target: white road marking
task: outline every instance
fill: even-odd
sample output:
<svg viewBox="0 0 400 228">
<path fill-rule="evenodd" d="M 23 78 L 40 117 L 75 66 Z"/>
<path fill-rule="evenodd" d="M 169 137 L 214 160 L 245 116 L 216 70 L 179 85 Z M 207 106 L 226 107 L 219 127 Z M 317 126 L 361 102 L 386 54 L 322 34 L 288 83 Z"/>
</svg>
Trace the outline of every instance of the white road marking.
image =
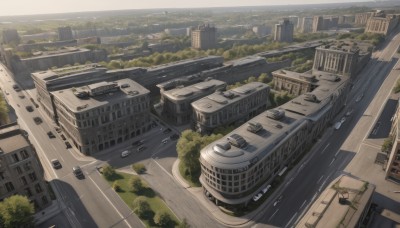
<svg viewBox="0 0 400 228">
<path fill-rule="evenodd" d="M 330 144 L 329 142 L 321 152 L 321 154 L 323 154 Z"/>
<path fill-rule="evenodd" d="M 300 207 L 300 209 L 306 204 L 307 200 L 305 200 Z"/>
<path fill-rule="evenodd" d="M 279 210 L 278 208 L 272 215 L 269 219 L 268 221 L 270 221 L 275 215 Z"/>
<path fill-rule="evenodd" d="M 333 158 L 331 162 L 328 166 L 331 166 L 335 160 L 335 158 Z"/>
<path fill-rule="evenodd" d="M 322 175 L 317 182 L 317 184 L 321 181 L 324 176 L 325 175 Z"/>
<path fill-rule="evenodd" d="M 337 157 L 338 153 L 339 155 L 340 150 L 339 150 L 336 152 L 334 157 Z"/>
<path fill-rule="evenodd" d="M 297 212 L 296 212 L 289 221 L 286 225 L 285 227 L 289 227 L 289 226 L 294 218 L 297 216 Z"/>
</svg>

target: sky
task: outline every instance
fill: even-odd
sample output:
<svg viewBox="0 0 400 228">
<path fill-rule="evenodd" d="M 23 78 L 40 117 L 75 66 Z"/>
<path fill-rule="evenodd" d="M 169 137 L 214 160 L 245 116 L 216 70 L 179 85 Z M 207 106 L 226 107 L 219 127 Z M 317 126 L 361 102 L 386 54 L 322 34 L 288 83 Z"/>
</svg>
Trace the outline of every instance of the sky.
<svg viewBox="0 0 400 228">
<path fill-rule="evenodd" d="M 71 12 L 94 11 L 130 9 L 168 8 L 188 8 L 211 7 L 238 6 L 276 5 L 299 4 L 332 3 L 370 1 L 372 0 L 291 0 L 1 0 L 0 11 L 0 16 L 19 15 L 45 14 Z"/>
</svg>

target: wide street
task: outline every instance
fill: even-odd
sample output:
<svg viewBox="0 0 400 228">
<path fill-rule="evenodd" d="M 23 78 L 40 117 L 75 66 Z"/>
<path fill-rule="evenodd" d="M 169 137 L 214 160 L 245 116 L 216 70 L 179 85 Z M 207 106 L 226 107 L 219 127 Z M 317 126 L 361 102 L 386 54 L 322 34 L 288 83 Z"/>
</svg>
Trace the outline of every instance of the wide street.
<svg viewBox="0 0 400 228">
<path fill-rule="evenodd" d="M 368 64 L 357 77 L 355 84 L 348 98 L 347 105 L 336 119 L 338 122 L 346 112 L 352 110 L 351 114 L 338 130 L 333 130 L 333 127 L 328 128 L 323 136 L 318 141 L 310 152 L 292 171 L 286 178 L 285 182 L 281 186 L 271 197 L 265 206 L 265 210 L 258 215 L 257 224 L 251 227 L 261 227 L 271 225 L 281 227 L 290 227 L 294 225 L 301 215 L 305 212 L 315 199 L 334 178 L 341 174 L 346 167 L 359 151 L 360 145 L 375 125 L 375 122 L 382 108 L 391 92 L 391 88 L 395 83 L 399 75 L 397 59 L 393 57 L 397 50 L 400 44 L 400 35 L 388 37 L 387 43 L 383 50 L 376 51 Z M 381 120 L 379 124 L 380 129 L 390 129 L 390 121 L 385 121 Z M 280 195 L 284 198 L 274 207 L 273 204 Z M 386 78 L 385 85 L 380 88 Z M 371 167 L 375 164 L 369 164 Z M 393 111 L 393 107 L 389 110 Z"/>
<path fill-rule="evenodd" d="M 93 159 L 81 156 L 66 147 L 59 134 L 57 134 L 51 120 L 35 107 L 31 101 L 29 94 L 24 91 L 18 92 L 14 91 L 12 87 L 15 83 L 4 66 L 1 66 L 0 78 L 1 86 L 10 105 L 15 109 L 20 126 L 28 132 L 30 141 L 35 147 L 49 181 L 55 192 L 60 209 L 70 223 L 70 227 L 143 227 L 142 223 L 130 209 L 109 186 L 97 171 L 88 168 Z M 85 178 L 81 180 L 77 179 L 72 173 L 72 167 L 78 165 L 84 170 Z M 50 164 L 50 160 L 55 158 L 59 160 L 63 167 L 58 170 L 54 170 Z M 63 221 L 56 216 L 52 224 L 64 226 Z M 33 120 L 34 117 L 42 117 L 43 123 L 37 125 Z M 50 139 L 47 135 L 47 131 L 51 131 L 56 135 L 56 139 Z M 34 112 L 28 112 L 25 106 L 33 106 Z M 26 98 L 19 98 L 23 93 Z"/>
</svg>

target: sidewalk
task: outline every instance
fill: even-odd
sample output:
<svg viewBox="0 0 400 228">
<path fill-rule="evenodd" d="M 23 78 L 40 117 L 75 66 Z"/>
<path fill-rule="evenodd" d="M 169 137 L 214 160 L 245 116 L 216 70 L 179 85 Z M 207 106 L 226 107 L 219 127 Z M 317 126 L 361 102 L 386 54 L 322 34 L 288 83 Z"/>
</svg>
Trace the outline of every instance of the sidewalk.
<svg viewBox="0 0 400 228">
<path fill-rule="evenodd" d="M 41 224 L 45 222 L 55 216 L 61 212 L 61 208 L 57 200 L 53 200 L 51 203 L 51 205 L 40 211 L 38 211 L 35 215 L 34 213 L 34 218 L 35 224 L 36 226 Z"/>
</svg>

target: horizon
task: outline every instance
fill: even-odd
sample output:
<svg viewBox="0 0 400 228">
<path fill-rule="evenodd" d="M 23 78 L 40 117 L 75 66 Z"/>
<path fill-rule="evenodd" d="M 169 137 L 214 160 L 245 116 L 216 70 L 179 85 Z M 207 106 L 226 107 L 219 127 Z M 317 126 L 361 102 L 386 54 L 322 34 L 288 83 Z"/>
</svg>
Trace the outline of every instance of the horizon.
<svg viewBox="0 0 400 228">
<path fill-rule="evenodd" d="M 250 0 L 246 1 L 232 0 L 218 0 L 218 4 L 216 1 L 208 0 L 189 2 L 182 0 L 163 1 L 161 0 L 150 0 L 147 2 L 135 2 L 128 0 L 118 0 L 98 3 L 100 2 L 93 0 L 80 1 L 76 0 L 71 0 L 67 2 L 57 2 L 56 6 L 52 0 L 39 0 L 35 1 L 27 0 L 17 0 L 15 1 L 10 1 L 2 5 L 0 9 L 0 17 L 6 17 L 32 15 L 55 14 L 85 12 L 108 11 L 131 10 L 160 9 L 174 9 L 197 8 L 237 7 L 268 6 L 304 5 L 320 4 L 349 3 L 376 2 L 373 0 L 351 0 L 351 2 L 344 0 L 305 0 L 301 3 L 297 0 L 283 0 L 278 2 L 271 0 Z"/>
</svg>

